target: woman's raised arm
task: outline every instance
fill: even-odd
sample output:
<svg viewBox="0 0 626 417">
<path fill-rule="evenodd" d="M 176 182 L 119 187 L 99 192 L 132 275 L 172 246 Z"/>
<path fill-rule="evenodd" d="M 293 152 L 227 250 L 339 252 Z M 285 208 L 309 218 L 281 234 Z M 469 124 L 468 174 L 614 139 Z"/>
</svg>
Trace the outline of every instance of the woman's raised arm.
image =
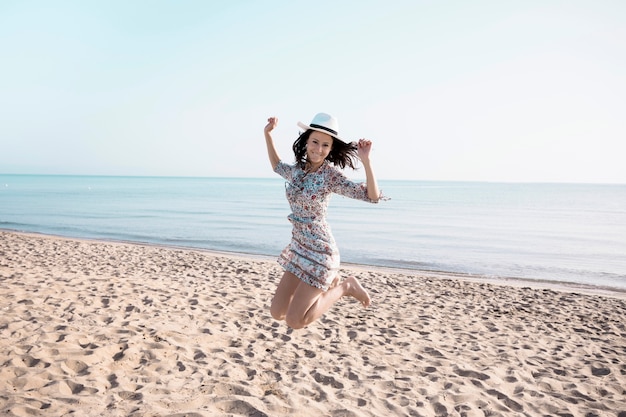
<svg viewBox="0 0 626 417">
<path fill-rule="evenodd" d="M 364 139 L 360 139 L 358 143 L 358 155 L 365 169 L 366 175 L 366 179 L 367 191 L 369 199 L 375 202 L 380 199 L 380 193 L 376 179 L 371 165 L 370 158 L 370 153 L 372 145 L 371 141 Z"/>
<path fill-rule="evenodd" d="M 275 117 L 270 117 L 267 124 L 264 129 L 264 133 L 267 147 L 268 155 L 273 171 L 279 163 L 280 158 L 276 150 L 271 133 L 277 124 L 279 120 Z"/>
</svg>

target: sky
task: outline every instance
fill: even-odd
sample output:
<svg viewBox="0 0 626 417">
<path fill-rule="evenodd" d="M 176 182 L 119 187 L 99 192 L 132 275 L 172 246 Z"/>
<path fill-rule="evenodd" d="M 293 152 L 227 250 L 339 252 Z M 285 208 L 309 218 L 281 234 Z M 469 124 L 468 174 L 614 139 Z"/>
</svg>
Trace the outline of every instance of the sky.
<svg viewBox="0 0 626 417">
<path fill-rule="evenodd" d="M 0 173 L 233 177 L 273 177 L 262 131 L 269 116 L 279 117 L 274 139 L 282 160 L 293 162 L 292 144 L 299 134 L 297 122 L 309 123 L 317 112 L 330 113 L 339 119 L 339 135 L 348 140 L 369 139 L 373 141 L 372 163 L 378 179 L 526 182 L 626 183 L 626 1 L 557 1 L 335 0 L 327 1 L 157 0 L 57 1 L 0 0 Z M 348 175 L 355 178 L 364 177 L 363 169 Z"/>
</svg>

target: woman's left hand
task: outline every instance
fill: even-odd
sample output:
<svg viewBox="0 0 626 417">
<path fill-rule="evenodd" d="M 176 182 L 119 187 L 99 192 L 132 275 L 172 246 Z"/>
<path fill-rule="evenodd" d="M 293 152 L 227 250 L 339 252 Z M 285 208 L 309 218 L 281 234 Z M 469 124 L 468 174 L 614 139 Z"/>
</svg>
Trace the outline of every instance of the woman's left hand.
<svg viewBox="0 0 626 417">
<path fill-rule="evenodd" d="M 365 159 L 369 159 L 370 151 L 371 151 L 372 143 L 370 140 L 364 139 L 360 139 L 358 142 L 357 146 L 357 150 L 359 158 L 363 161 Z"/>
</svg>

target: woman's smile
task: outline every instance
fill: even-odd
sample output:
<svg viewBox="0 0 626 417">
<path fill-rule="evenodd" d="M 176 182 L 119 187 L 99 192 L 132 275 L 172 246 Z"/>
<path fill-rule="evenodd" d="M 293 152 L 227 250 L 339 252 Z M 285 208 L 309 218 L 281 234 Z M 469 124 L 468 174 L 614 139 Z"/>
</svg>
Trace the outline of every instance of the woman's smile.
<svg viewBox="0 0 626 417">
<path fill-rule="evenodd" d="M 331 151 L 333 142 L 333 138 L 329 135 L 321 132 L 313 131 L 307 141 L 307 161 L 312 164 L 312 169 L 317 169 L 324 161 Z"/>
</svg>

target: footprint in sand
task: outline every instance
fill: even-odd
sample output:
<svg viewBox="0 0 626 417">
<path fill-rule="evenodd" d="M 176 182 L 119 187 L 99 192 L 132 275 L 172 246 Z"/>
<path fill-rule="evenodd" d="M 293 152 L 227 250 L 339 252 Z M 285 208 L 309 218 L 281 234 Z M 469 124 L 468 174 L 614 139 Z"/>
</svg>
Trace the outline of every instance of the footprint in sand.
<svg viewBox="0 0 626 417">
<path fill-rule="evenodd" d="M 107 377 L 107 379 L 110 384 L 110 388 L 115 388 L 119 386 L 119 383 L 117 382 L 117 378 L 116 374 L 112 374 Z"/>
<path fill-rule="evenodd" d="M 333 387 L 333 388 L 340 389 L 344 388 L 344 385 L 333 377 L 324 375 L 316 371 L 312 371 L 311 374 L 314 377 L 315 381 L 324 385 L 329 385 Z"/>
<path fill-rule="evenodd" d="M 454 371 L 453 372 L 462 377 L 467 377 L 480 380 L 483 381 L 491 378 L 490 377 L 490 376 L 486 374 L 470 370 L 454 369 Z"/>
<path fill-rule="evenodd" d="M 505 406 L 512 410 L 516 412 L 522 412 L 525 408 L 520 404 L 513 400 L 503 393 L 494 389 L 491 389 L 486 392 L 489 394 L 496 397 L 499 400 L 503 402 Z"/>
<path fill-rule="evenodd" d="M 207 363 L 203 360 L 208 357 L 207 356 L 205 353 L 200 350 L 196 350 L 193 357 L 194 361 L 201 363 Z"/>
<path fill-rule="evenodd" d="M 117 394 L 121 397 L 121 398 L 125 400 L 140 401 L 143 399 L 143 394 L 136 392 L 126 391 L 122 391 Z"/>
<path fill-rule="evenodd" d="M 79 375 L 83 375 L 88 374 L 88 368 L 89 368 L 87 364 L 81 361 L 72 359 L 69 359 L 64 362 L 65 367 L 71 371 L 73 373 Z"/>
<path fill-rule="evenodd" d="M 85 388 L 83 384 L 77 383 L 70 381 L 61 381 L 59 384 L 59 390 L 61 394 L 66 395 L 76 395 L 82 392 L 84 388 Z"/>
<path fill-rule="evenodd" d="M 611 370 L 605 366 L 599 365 L 593 366 L 592 364 L 591 368 L 591 372 L 593 376 L 605 376 L 610 374 Z"/>
<path fill-rule="evenodd" d="M 29 355 L 26 355 L 21 357 L 21 362 L 22 360 L 23 364 L 30 368 L 48 368 L 50 365 L 50 363 L 41 360 L 37 358 L 35 358 Z"/>
</svg>

